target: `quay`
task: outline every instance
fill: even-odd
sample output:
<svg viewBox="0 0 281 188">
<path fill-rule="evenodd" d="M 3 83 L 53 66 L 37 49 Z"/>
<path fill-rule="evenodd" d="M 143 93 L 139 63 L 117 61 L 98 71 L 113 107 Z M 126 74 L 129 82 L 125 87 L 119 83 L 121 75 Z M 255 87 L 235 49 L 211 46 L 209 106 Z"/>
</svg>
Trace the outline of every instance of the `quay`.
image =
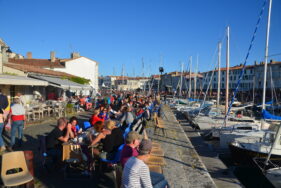
<svg viewBox="0 0 281 188">
<path fill-rule="evenodd" d="M 239 181 L 234 175 L 231 169 L 227 168 L 225 164 L 218 158 L 218 153 L 212 150 L 208 144 L 206 144 L 198 131 L 193 129 L 191 125 L 190 127 L 190 122 L 186 120 L 184 116 L 179 112 L 174 112 L 187 137 L 188 137 L 196 151 L 197 151 L 198 156 L 202 161 L 206 167 L 217 187 L 234 187 L 232 188 L 238 187 L 242 187 L 241 183 Z"/>
<path fill-rule="evenodd" d="M 217 187 L 222 188 L 226 187 L 233 188 L 243 187 L 242 186 L 238 179 L 234 176 L 233 172 L 225 166 L 223 162 L 218 158 L 218 154 L 210 149 L 208 145 L 203 142 L 203 139 L 197 131 L 193 129 L 189 122 L 185 119 L 183 115 L 172 111 L 168 106 L 165 106 L 164 111 L 165 116 L 164 117 L 168 131 L 166 138 L 158 136 L 154 139 L 160 141 L 160 142 L 165 150 L 165 157 L 168 164 L 166 168 L 164 168 L 164 173 L 168 180 L 172 182 L 180 180 L 182 186 L 186 182 L 187 187 Z M 175 157 L 179 160 L 174 160 Z M 170 174 L 172 170 L 173 175 Z M 176 177 L 181 177 L 180 179 Z M 177 166 L 177 168 L 173 167 Z"/>
</svg>

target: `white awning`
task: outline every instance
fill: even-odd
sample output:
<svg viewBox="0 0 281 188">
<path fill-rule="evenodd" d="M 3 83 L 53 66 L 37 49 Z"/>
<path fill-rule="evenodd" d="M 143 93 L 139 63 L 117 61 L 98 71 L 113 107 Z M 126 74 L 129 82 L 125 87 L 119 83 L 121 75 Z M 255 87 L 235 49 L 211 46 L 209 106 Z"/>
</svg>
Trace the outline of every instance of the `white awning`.
<svg viewBox="0 0 281 188">
<path fill-rule="evenodd" d="M 47 86 L 48 84 L 48 82 L 40 80 L 27 77 L 23 76 L 16 76 L 0 74 L 0 85 L 20 85 L 37 86 Z"/>
<path fill-rule="evenodd" d="M 51 85 L 57 87 L 59 87 L 63 89 L 72 90 L 91 90 L 92 88 L 92 87 L 88 85 L 84 85 L 73 82 L 66 79 L 62 79 L 57 77 L 44 76 L 40 75 L 28 75 L 34 78 L 46 81 Z"/>
</svg>

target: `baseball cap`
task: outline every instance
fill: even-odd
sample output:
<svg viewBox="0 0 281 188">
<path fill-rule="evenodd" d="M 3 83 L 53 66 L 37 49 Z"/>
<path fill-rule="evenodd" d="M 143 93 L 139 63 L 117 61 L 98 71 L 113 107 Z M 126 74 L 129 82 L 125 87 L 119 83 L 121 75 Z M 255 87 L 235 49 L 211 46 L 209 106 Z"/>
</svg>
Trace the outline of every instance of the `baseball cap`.
<svg viewBox="0 0 281 188">
<path fill-rule="evenodd" d="M 145 139 L 143 139 L 140 144 L 139 147 L 139 155 L 144 155 L 149 154 L 152 148 L 152 144 L 151 140 Z"/>
<path fill-rule="evenodd" d="M 143 138 L 142 135 L 138 134 L 136 131 L 133 131 L 129 132 L 126 138 L 126 143 L 130 143 L 134 141 L 135 140 L 141 140 Z"/>
</svg>

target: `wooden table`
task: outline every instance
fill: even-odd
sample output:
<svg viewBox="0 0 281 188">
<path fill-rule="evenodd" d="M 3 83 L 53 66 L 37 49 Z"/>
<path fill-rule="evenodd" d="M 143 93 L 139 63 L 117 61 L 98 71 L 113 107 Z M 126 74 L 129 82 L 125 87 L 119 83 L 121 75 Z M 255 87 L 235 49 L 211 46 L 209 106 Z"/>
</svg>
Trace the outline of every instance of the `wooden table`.
<svg viewBox="0 0 281 188">
<path fill-rule="evenodd" d="M 82 161 L 82 157 L 81 146 L 80 144 L 69 143 L 69 142 L 67 143 L 65 143 L 61 146 L 63 146 L 62 153 L 62 161 L 65 161 L 71 159 L 77 159 L 81 161 Z"/>
</svg>

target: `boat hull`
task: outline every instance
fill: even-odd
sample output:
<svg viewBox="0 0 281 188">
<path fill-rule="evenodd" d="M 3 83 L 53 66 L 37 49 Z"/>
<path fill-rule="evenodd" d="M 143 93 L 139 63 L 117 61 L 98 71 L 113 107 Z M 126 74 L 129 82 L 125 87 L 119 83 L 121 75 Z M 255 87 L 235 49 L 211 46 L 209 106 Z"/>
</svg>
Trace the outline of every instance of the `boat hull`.
<svg viewBox="0 0 281 188">
<path fill-rule="evenodd" d="M 255 158 L 265 158 L 269 155 L 266 153 L 261 153 L 254 151 L 249 150 L 242 148 L 239 147 L 232 144 L 229 144 L 229 147 L 233 161 L 237 164 L 241 164 L 254 165 L 252 159 Z M 280 160 L 281 162 L 281 155 L 271 155 L 271 158 L 269 159 Z"/>
</svg>

